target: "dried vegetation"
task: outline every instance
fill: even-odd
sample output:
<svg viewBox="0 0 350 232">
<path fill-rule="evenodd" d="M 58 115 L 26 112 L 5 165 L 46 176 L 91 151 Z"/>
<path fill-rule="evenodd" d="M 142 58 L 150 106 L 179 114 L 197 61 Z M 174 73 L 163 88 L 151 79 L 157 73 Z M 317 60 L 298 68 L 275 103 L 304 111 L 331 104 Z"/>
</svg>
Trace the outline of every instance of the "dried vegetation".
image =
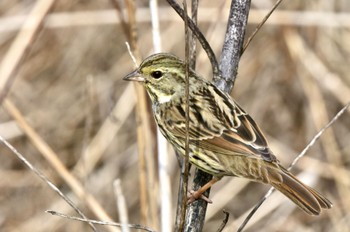
<svg viewBox="0 0 350 232">
<path fill-rule="evenodd" d="M 109 219 L 120 223 L 120 192 L 114 195 L 113 182 L 120 178 L 129 223 L 140 223 L 160 231 L 160 199 L 157 195 L 159 184 L 157 175 L 147 176 L 152 170 L 157 174 L 157 152 L 150 152 L 144 161 L 147 168 L 141 169 L 137 149 L 137 125 L 134 112 L 135 98 L 134 87 L 129 83 L 122 81 L 122 77 L 134 68 L 125 45 L 126 37 L 119 21 L 118 15 L 110 1 L 77 1 L 57 1 L 49 11 L 42 28 L 28 42 L 28 52 L 14 69 L 8 94 L 0 109 L 0 135 L 9 142 L 81 208 L 89 218 Z M 267 134 L 273 149 L 283 164 L 288 165 L 313 137 L 350 99 L 350 24 L 350 1 L 285 1 L 258 34 L 242 57 L 237 80 L 232 94 L 256 120 Z M 350 209 L 350 119 L 348 110 L 319 140 L 293 170 L 305 182 L 313 186 L 334 202 L 334 208 L 324 212 L 318 217 L 307 216 L 278 193 L 271 196 L 249 223 L 247 231 L 301 231 L 350 231 L 349 213 Z M 0 145 L 0 231 L 88 231 L 88 225 L 46 214 L 45 210 L 55 210 L 72 215 L 76 213 L 62 199 L 30 170 L 5 146 Z M 215 202 L 208 209 L 205 231 L 215 231 L 223 219 L 222 208 L 230 212 L 230 219 L 224 231 L 235 231 L 247 212 L 264 194 L 268 187 L 242 180 L 226 177 L 212 189 L 211 199 Z M 32 1 L 0 1 L 0 60 L 9 59 L 10 64 L 16 63 L 16 56 L 8 57 L 22 24 L 27 22 L 34 6 L 50 0 Z M 223 42 L 229 1 L 212 1 L 202 0 L 199 10 L 199 26 L 218 56 Z M 184 41 L 183 24 L 168 5 L 162 0 L 159 4 L 162 50 L 184 57 Z M 143 1 L 137 1 L 139 51 L 144 57 L 152 53 L 152 35 L 148 5 Z M 247 35 L 253 31 L 271 5 L 271 1 L 253 1 Z M 169 177 L 171 181 L 170 201 L 175 209 L 179 171 L 175 156 L 170 154 Z M 199 49 L 197 69 L 202 75 L 210 77 L 212 71 L 203 51 Z M 146 176 L 147 182 L 140 185 L 140 176 Z M 110 231 L 109 227 L 98 226 L 99 231 Z M 0 79 L 4 78 L 3 68 Z"/>
</svg>

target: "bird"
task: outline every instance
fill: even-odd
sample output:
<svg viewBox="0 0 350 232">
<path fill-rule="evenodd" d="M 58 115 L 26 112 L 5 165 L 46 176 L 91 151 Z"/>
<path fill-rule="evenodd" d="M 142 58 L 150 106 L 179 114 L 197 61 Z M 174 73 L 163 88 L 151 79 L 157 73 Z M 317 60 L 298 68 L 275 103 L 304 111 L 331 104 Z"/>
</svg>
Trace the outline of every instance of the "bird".
<svg viewBox="0 0 350 232">
<path fill-rule="evenodd" d="M 128 81 L 134 81 L 142 83 L 151 100 L 154 118 L 161 132 L 165 137 L 181 155 L 185 155 L 186 134 L 188 134 L 189 144 L 189 161 L 203 171 L 213 175 L 213 179 L 190 196 L 189 202 L 196 200 L 210 187 L 224 176 L 231 176 L 245 178 L 252 181 L 271 185 L 287 197 L 306 213 L 310 215 L 319 215 L 323 209 L 330 209 L 333 205 L 328 199 L 312 188 L 301 182 L 290 172 L 282 166 L 271 150 L 265 137 L 260 128 L 250 115 L 228 94 L 222 91 L 211 82 L 198 75 L 194 70 L 189 69 L 188 76 L 188 100 L 186 96 L 186 75 L 185 62 L 176 56 L 169 53 L 156 53 L 144 59 L 137 69 L 122 78 Z M 188 103 L 188 116 L 189 122 L 188 133 L 186 133 L 186 103 Z"/>
</svg>

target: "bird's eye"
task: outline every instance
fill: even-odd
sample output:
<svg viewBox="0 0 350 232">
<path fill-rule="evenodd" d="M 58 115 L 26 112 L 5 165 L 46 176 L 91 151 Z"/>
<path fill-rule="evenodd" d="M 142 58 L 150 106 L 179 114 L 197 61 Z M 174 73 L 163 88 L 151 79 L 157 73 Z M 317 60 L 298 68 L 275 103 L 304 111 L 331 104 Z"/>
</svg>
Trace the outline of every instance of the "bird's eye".
<svg viewBox="0 0 350 232">
<path fill-rule="evenodd" d="M 153 71 L 151 74 L 152 77 L 156 79 L 158 79 L 162 77 L 163 75 L 164 74 L 160 71 Z"/>
</svg>

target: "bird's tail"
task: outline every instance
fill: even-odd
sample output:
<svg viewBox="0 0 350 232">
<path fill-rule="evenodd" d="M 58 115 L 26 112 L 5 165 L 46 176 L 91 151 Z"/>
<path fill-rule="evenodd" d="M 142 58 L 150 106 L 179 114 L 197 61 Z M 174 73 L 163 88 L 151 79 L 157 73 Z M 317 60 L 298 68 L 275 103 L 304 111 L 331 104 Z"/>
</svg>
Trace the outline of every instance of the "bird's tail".
<svg viewBox="0 0 350 232">
<path fill-rule="evenodd" d="M 279 175 L 280 174 L 282 178 L 282 181 L 272 181 L 271 185 L 274 187 L 290 199 L 297 205 L 307 213 L 311 215 L 319 215 L 322 208 L 327 209 L 332 208 L 332 203 L 326 198 L 312 188 L 304 184 L 300 181 L 288 171 L 281 166 Z"/>
</svg>

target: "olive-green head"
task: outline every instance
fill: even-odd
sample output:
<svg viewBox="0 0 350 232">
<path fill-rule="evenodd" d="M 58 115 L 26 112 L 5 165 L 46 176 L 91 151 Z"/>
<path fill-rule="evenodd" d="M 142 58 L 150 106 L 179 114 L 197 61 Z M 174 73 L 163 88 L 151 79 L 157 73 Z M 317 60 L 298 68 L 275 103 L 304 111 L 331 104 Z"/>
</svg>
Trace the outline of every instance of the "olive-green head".
<svg viewBox="0 0 350 232">
<path fill-rule="evenodd" d="M 150 56 L 143 61 L 138 68 L 123 78 L 125 80 L 142 82 L 146 89 L 152 100 L 160 103 L 168 101 L 173 97 L 179 95 L 183 95 L 185 91 L 185 81 L 184 62 L 175 56 L 171 54 L 167 53 L 159 53 Z"/>
</svg>

